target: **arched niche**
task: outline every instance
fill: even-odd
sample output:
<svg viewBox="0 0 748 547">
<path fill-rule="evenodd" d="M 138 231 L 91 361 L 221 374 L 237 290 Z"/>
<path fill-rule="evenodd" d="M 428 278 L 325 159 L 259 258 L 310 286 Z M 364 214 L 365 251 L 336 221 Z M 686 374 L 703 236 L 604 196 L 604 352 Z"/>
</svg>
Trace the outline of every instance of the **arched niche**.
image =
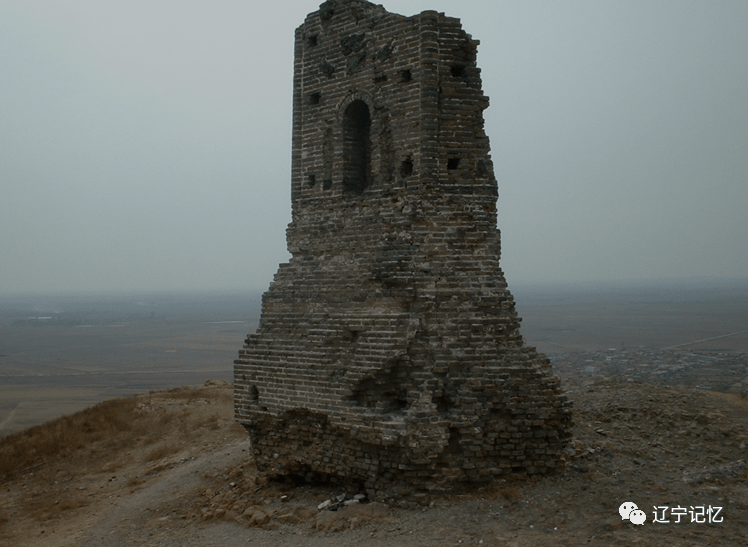
<svg viewBox="0 0 748 547">
<path fill-rule="evenodd" d="M 368 105 L 362 99 L 355 99 L 347 106 L 343 114 L 342 121 L 343 149 L 343 174 L 342 181 L 344 191 L 361 194 L 371 181 L 371 119 Z"/>
</svg>

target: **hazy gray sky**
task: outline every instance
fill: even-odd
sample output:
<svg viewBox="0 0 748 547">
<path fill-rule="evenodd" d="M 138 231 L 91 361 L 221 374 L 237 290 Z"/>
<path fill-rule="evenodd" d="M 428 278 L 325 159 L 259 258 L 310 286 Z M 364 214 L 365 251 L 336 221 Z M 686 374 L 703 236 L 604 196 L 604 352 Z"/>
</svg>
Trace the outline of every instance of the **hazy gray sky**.
<svg viewBox="0 0 748 547">
<path fill-rule="evenodd" d="M 17 291 L 266 288 L 281 261 L 286 261 L 285 228 L 290 219 L 290 164 L 293 31 L 320 1 L 185 0 L 1 0 L 0 15 L 0 293 Z M 391 0 L 383 7 L 408 16 L 430 8 L 461 18 L 465 30 L 481 41 L 477 58 L 491 105 L 485 115 L 499 187 L 499 226 L 502 231 L 502 266 L 509 282 L 657 279 L 670 277 L 748 276 L 748 1 L 607 1 Z"/>
</svg>

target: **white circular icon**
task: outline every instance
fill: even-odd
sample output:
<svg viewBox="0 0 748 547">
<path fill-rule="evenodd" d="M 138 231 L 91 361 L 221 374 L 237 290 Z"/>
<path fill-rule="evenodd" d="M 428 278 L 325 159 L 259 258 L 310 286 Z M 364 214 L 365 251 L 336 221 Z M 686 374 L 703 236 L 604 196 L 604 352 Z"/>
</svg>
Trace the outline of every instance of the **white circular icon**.
<svg viewBox="0 0 748 547">
<path fill-rule="evenodd" d="M 638 525 L 642 525 L 646 520 L 646 515 L 644 511 L 637 509 L 630 512 L 629 518 L 632 523 Z"/>
<path fill-rule="evenodd" d="M 631 512 L 638 509 L 637 505 L 632 502 L 624 502 L 619 508 L 619 513 L 623 520 L 629 520 Z"/>
</svg>

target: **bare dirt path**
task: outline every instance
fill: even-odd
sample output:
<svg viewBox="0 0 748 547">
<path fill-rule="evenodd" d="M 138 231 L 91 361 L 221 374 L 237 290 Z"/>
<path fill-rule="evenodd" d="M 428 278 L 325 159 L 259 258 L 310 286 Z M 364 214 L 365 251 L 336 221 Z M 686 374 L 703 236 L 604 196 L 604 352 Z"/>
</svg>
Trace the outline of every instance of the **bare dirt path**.
<svg viewBox="0 0 748 547">
<path fill-rule="evenodd" d="M 169 535 L 175 521 L 181 520 L 181 515 L 175 515 L 171 506 L 175 501 L 193 497 L 207 478 L 214 475 L 216 462 L 220 461 L 222 466 L 235 467 L 248 458 L 249 442 L 247 440 L 220 447 L 195 459 L 188 460 L 163 473 L 162 477 L 123 499 L 109 508 L 89 531 L 79 546 L 84 547 L 98 547 L 105 544 L 109 547 L 116 547 L 134 545 L 143 545 L 143 541 L 157 542 Z"/>
</svg>

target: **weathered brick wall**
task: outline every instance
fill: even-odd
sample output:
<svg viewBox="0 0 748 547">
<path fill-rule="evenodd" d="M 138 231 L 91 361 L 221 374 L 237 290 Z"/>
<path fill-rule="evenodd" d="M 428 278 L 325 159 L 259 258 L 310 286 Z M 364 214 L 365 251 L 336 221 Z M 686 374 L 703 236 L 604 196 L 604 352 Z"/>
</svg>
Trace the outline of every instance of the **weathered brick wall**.
<svg viewBox="0 0 748 547">
<path fill-rule="evenodd" d="M 267 473 L 326 479 L 365 488 L 371 497 L 415 497 L 518 472 L 543 473 L 559 464 L 564 440 L 570 435 L 571 407 L 543 355 L 524 345 L 514 304 L 499 266 L 500 242 L 496 222 L 497 187 L 481 114 L 488 104 L 476 65 L 476 42 L 462 30 L 459 20 L 430 11 L 411 17 L 396 15 L 363 0 L 333 0 L 324 3 L 296 30 L 292 175 L 293 220 L 287 231 L 290 262 L 281 265 L 264 299 L 260 328 L 248 337 L 235 363 L 235 414 L 249 431 L 254 460 Z"/>
</svg>

